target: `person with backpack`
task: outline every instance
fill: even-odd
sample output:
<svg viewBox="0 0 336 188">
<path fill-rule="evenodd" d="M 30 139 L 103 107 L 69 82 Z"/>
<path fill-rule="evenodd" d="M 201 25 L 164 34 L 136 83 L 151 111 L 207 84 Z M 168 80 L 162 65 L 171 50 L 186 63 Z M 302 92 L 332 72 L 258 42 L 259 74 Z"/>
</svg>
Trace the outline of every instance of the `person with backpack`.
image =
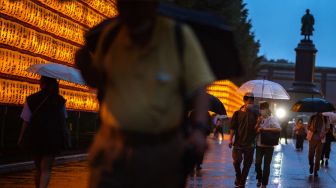
<svg viewBox="0 0 336 188">
<path fill-rule="evenodd" d="M 315 177 L 319 176 L 318 175 L 318 171 L 320 167 L 320 162 L 323 146 L 326 141 L 326 135 L 330 127 L 327 117 L 323 116 L 322 113 L 316 113 L 315 115 L 311 116 L 310 121 L 309 119 L 307 130 L 308 128 L 307 138 L 309 142 L 309 149 L 308 158 L 310 167 L 309 170 L 310 174 L 314 174 Z"/>
<path fill-rule="evenodd" d="M 232 153 L 233 163 L 236 175 L 235 184 L 238 187 L 245 187 L 246 180 L 251 166 L 253 161 L 253 157 L 255 145 L 256 131 L 256 126 L 258 117 L 258 113 L 254 108 L 254 97 L 253 93 L 246 93 L 243 98 L 244 102 L 244 106 L 239 110 L 234 113 L 231 120 L 229 143 L 230 149 L 233 145 Z M 241 164 L 243 161 L 243 167 L 241 170 Z"/>
<path fill-rule="evenodd" d="M 35 180 L 35 187 L 42 188 L 47 188 L 51 177 L 52 166 L 56 155 L 64 148 L 64 136 L 66 124 L 66 119 L 67 115 L 65 105 L 66 100 L 59 94 L 59 86 L 56 79 L 42 76 L 40 80 L 40 85 L 41 91 L 33 94 L 27 97 L 21 116 L 23 123 L 17 144 L 20 146 L 24 144 L 33 156 L 36 169 Z"/>
<path fill-rule="evenodd" d="M 89 188 L 102 187 L 159 187 L 163 188 L 184 187 L 188 173 L 185 166 L 194 155 L 201 156 L 207 148 L 206 137 L 208 128 L 207 119 L 208 98 L 206 96 L 205 89 L 207 85 L 214 81 L 214 77 L 208 66 L 206 58 L 192 30 L 186 25 L 165 17 L 157 15 L 156 10 L 158 4 L 157 0 L 118 0 L 116 5 L 120 16 L 104 26 L 102 33 L 98 38 L 97 45 L 89 57 L 93 59 L 92 67 L 85 71 L 90 72 L 96 72 L 96 78 L 102 78 L 99 82 L 92 81 L 99 88 L 101 127 L 96 135 L 89 153 L 90 169 Z M 189 131 L 182 129 L 185 116 L 185 104 L 186 98 L 195 98 L 193 102 L 195 109 L 195 122 Z M 195 164 L 190 164 L 190 169 Z"/>
</svg>

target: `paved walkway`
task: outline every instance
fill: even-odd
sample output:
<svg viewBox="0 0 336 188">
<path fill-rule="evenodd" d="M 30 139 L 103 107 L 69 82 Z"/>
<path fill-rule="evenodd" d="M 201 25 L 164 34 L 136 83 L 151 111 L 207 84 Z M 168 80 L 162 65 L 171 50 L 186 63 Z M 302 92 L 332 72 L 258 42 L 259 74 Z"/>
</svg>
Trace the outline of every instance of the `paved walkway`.
<svg viewBox="0 0 336 188">
<path fill-rule="evenodd" d="M 271 166 L 271 173 L 270 182 L 268 187 L 301 188 L 313 187 L 324 188 L 332 188 L 336 187 L 336 163 L 335 146 L 333 146 L 333 150 L 329 164 L 329 168 L 322 167 L 319 173 L 319 178 L 314 178 L 309 175 L 307 157 L 307 143 L 305 143 L 304 150 L 303 152 L 295 152 L 293 143 L 290 140 L 287 146 L 283 143 L 275 148 L 273 159 Z M 205 162 L 201 173 L 191 175 L 189 179 L 187 187 L 190 188 L 232 188 L 234 180 L 234 170 L 232 164 L 231 151 L 227 145 L 227 138 L 226 136 L 223 142 L 209 137 L 210 149 L 205 158 Z M 88 169 L 86 162 L 77 162 L 54 167 L 52 177 L 49 188 L 66 188 L 68 187 L 85 188 L 87 183 Z M 33 187 L 33 172 L 29 171 L 30 172 L 17 173 L 0 176 L 0 188 L 28 188 Z M 255 173 L 253 164 L 250 171 L 249 178 L 247 182 L 247 187 L 256 187 Z"/>
</svg>

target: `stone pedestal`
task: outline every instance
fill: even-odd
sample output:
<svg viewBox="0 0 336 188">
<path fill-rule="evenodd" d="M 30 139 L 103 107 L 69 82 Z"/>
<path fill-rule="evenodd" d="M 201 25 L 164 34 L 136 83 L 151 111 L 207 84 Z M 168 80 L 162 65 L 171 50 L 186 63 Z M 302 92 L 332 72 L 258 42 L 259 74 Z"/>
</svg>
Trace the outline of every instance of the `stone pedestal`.
<svg viewBox="0 0 336 188">
<path fill-rule="evenodd" d="M 315 46 L 311 40 L 301 40 L 296 49 L 295 48 L 296 54 L 295 77 L 295 79 L 292 86 L 288 91 L 293 94 L 295 94 L 295 96 L 300 95 L 311 97 L 312 95 L 317 96 L 321 96 L 321 93 L 314 83 L 315 63 L 315 59 L 317 50 Z"/>
<path fill-rule="evenodd" d="M 295 76 L 295 78 L 291 88 L 287 90 L 292 100 L 287 101 L 287 105 L 291 107 L 294 103 L 300 100 L 305 98 L 316 97 L 322 97 L 321 93 L 314 83 L 315 69 L 315 61 L 317 50 L 315 46 L 311 40 L 301 40 L 296 49 L 295 48 L 296 53 Z M 292 113 L 290 116 L 291 117 L 297 116 Z"/>
</svg>

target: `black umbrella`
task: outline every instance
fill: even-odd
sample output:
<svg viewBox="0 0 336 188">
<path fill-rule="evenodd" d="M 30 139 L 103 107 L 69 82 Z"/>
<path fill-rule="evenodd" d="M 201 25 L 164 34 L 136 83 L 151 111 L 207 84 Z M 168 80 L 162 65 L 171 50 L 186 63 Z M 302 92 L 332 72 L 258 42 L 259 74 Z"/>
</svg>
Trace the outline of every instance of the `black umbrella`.
<svg viewBox="0 0 336 188">
<path fill-rule="evenodd" d="M 186 9 L 167 4 L 160 4 L 158 8 L 159 14 L 169 17 L 181 22 L 186 23 L 191 26 L 191 27 L 198 38 L 202 46 L 211 68 L 218 80 L 234 77 L 241 75 L 242 71 L 238 53 L 234 41 L 232 30 L 225 24 L 224 20 L 219 17 L 212 14 L 203 12 Z M 87 46 L 92 52 L 96 47 L 97 42 L 102 31 L 112 20 L 117 18 L 107 19 L 90 30 L 85 37 Z"/>
<path fill-rule="evenodd" d="M 233 32 L 225 23 L 223 19 L 213 14 L 194 10 L 186 9 L 168 4 L 160 4 L 158 11 L 161 14 L 172 18 L 179 21 L 186 23 L 191 27 L 198 38 L 202 46 L 206 56 L 210 64 L 211 69 L 216 76 L 218 80 L 225 79 L 232 77 L 240 76 L 242 74 L 242 70 L 237 49 L 234 42 Z"/>
<path fill-rule="evenodd" d="M 318 98 L 306 98 L 297 102 L 293 105 L 291 110 L 294 112 L 330 112 L 335 110 L 335 108 L 333 104 L 324 99 Z"/>
<path fill-rule="evenodd" d="M 211 111 L 217 114 L 223 115 L 227 115 L 226 109 L 225 108 L 222 102 L 216 97 L 212 95 L 207 93 L 207 98 L 208 96 L 209 102 L 208 111 Z M 197 96 L 192 96 L 188 101 L 188 103 L 186 105 L 187 111 L 192 111 L 194 108 L 194 102 Z"/>
<path fill-rule="evenodd" d="M 209 106 L 208 110 L 213 112 L 217 114 L 223 115 L 227 115 L 226 110 L 222 102 L 216 97 L 212 95 L 208 94 L 207 94 L 209 98 Z"/>
</svg>

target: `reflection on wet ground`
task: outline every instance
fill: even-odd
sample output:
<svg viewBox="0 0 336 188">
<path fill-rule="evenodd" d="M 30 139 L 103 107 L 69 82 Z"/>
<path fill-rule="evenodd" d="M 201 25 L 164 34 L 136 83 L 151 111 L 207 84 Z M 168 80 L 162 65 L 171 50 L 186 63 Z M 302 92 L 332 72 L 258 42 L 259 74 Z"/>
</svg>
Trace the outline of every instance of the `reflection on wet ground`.
<svg viewBox="0 0 336 188">
<path fill-rule="evenodd" d="M 309 175 L 309 169 L 307 155 L 308 146 L 306 142 L 302 153 L 295 151 L 293 143 L 289 140 L 289 144 L 285 145 L 283 141 L 275 149 L 271 166 L 271 173 L 268 187 L 303 188 L 309 187 L 330 188 L 336 187 L 336 158 L 335 152 L 336 147 L 334 145 L 329 163 L 329 167 L 322 167 L 319 173 L 319 177 L 315 178 Z M 235 176 L 234 170 L 232 164 L 231 151 L 228 147 L 227 140 L 227 135 L 223 140 L 219 139 L 209 138 L 210 148 L 205 158 L 203 168 L 200 172 L 192 174 L 189 178 L 187 188 L 232 188 Z M 62 188 L 71 187 L 82 188 L 87 187 L 88 168 L 87 163 L 85 161 L 56 166 L 53 169 L 52 179 L 49 188 Z M 4 175 L 0 176 L 0 187 L 9 188 L 29 188 L 34 186 L 33 181 L 33 171 Z M 251 168 L 246 187 L 256 187 L 254 163 Z"/>
</svg>

